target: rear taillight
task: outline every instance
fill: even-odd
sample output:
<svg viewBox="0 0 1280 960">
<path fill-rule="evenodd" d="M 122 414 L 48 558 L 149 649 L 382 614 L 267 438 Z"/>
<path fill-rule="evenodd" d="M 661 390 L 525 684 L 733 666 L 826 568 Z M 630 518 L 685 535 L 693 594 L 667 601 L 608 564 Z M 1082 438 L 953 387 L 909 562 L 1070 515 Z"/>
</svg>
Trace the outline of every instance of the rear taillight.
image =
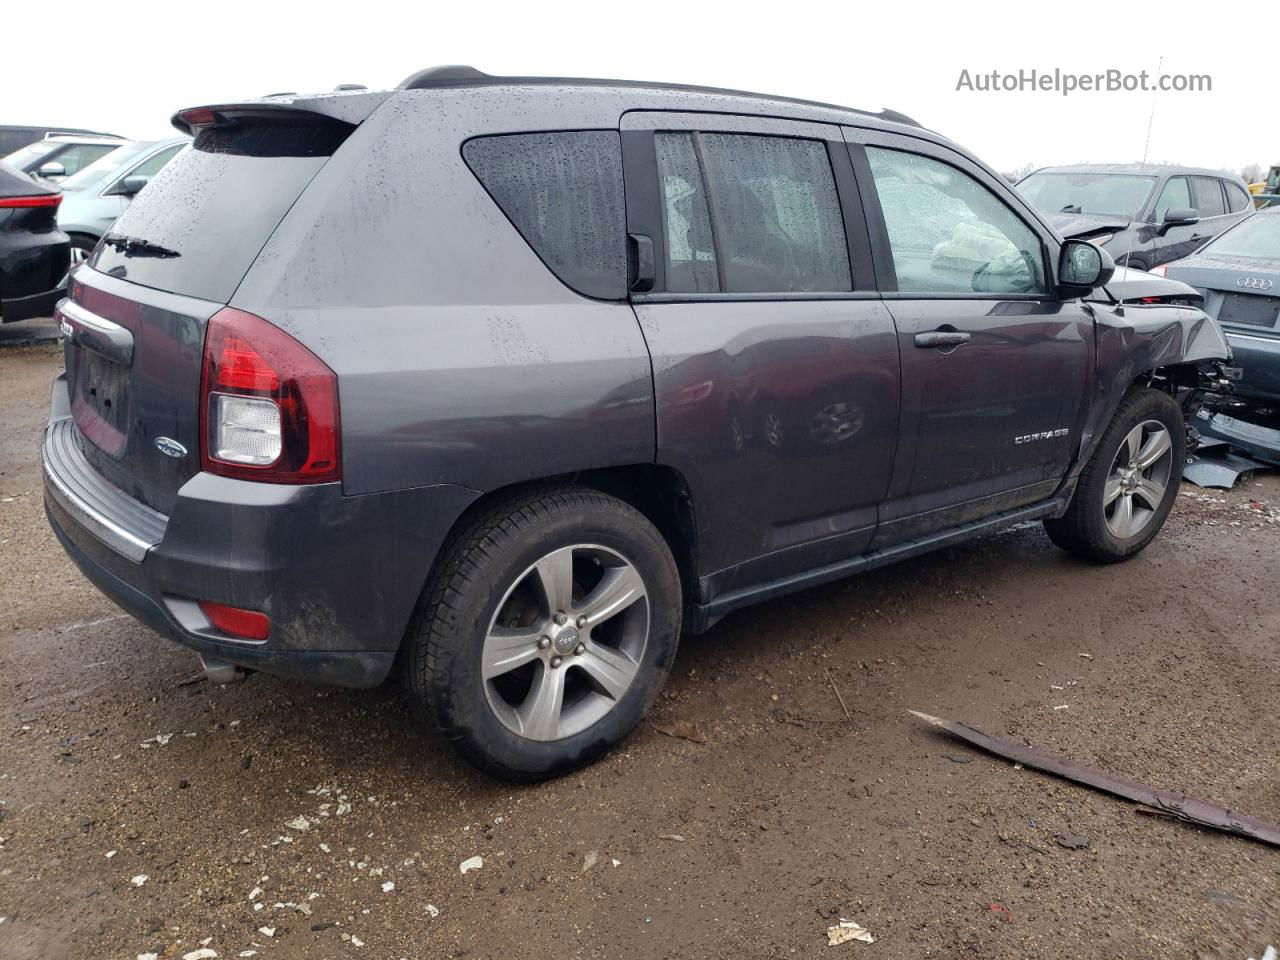
<svg viewBox="0 0 1280 960">
<path fill-rule="evenodd" d="M 57 207 L 61 202 L 63 196 L 59 193 L 11 197 L 0 197 L 0 209 L 9 208 L 20 208 Z"/>
<path fill-rule="evenodd" d="M 206 335 L 201 383 L 201 458 L 203 470 L 220 475 L 276 483 L 318 483 L 340 480 L 339 406 L 336 375 L 321 360 L 285 332 L 261 318 L 233 308 L 223 308 L 210 319 Z"/>
</svg>

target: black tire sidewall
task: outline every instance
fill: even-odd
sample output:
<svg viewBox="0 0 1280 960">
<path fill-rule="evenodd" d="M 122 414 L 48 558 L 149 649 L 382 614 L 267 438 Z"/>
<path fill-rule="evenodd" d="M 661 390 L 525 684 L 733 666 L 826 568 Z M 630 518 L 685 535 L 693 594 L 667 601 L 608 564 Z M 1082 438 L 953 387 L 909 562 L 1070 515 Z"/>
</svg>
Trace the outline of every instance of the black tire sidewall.
<svg viewBox="0 0 1280 960">
<path fill-rule="evenodd" d="M 676 652 L 681 620 L 680 583 L 677 568 L 660 534 L 642 515 L 620 502 L 597 495 L 571 506 L 560 498 L 543 498 L 538 509 L 513 511 L 511 529 L 484 544 L 484 557 L 471 559 L 483 569 L 482 577 L 453 576 L 446 590 L 453 592 L 447 612 L 438 612 L 432 628 L 435 657 L 426 692 L 437 720 L 468 758 L 490 772 L 509 779 L 541 779 L 586 765 L 622 739 L 638 724 L 660 692 Z M 502 724 L 489 705 L 480 668 L 482 644 L 497 607 L 516 580 L 549 551 L 576 544 L 594 544 L 617 552 L 634 565 L 644 581 L 649 600 L 649 635 L 637 677 L 619 702 L 598 722 L 574 736 L 551 742 L 534 741 L 519 736 Z"/>
</svg>

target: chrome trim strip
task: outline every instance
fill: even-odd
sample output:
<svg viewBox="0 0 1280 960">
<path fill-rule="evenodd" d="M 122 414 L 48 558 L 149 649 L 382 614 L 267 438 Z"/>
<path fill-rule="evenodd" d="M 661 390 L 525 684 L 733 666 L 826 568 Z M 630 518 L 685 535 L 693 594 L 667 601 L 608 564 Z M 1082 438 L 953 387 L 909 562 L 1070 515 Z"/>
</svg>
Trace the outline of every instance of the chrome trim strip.
<svg viewBox="0 0 1280 960">
<path fill-rule="evenodd" d="M 109 335 L 127 332 L 126 328 L 116 323 L 91 312 L 67 297 L 60 302 L 58 308 L 70 318 L 94 330 Z"/>
<path fill-rule="evenodd" d="M 41 454 L 46 493 L 108 547 L 135 562 L 141 562 L 152 547 L 158 544 L 158 540 L 150 542 L 123 527 L 78 496 L 51 465 L 48 452 L 48 434 L 64 421 L 55 421 L 46 429 L 46 442 L 42 446 Z"/>
<path fill-rule="evenodd" d="M 1280 337 L 1264 337 L 1239 334 L 1229 330 L 1222 330 L 1228 340 L 1232 339 L 1247 340 L 1272 344 L 1280 348 Z"/>
</svg>

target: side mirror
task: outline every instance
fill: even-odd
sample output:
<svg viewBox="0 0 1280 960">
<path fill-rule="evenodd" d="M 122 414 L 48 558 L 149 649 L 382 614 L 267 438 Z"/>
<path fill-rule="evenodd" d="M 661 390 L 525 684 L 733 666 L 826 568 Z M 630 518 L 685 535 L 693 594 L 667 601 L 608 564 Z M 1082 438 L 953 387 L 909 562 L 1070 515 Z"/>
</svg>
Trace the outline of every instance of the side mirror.
<svg viewBox="0 0 1280 960">
<path fill-rule="evenodd" d="M 40 166 L 37 172 L 39 177 L 51 180 L 60 179 L 66 176 L 66 171 L 65 167 L 62 163 L 55 161 L 51 161 Z"/>
<path fill-rule="evenodd" d="M 1082 296 L 1109 283 L 1115 272 L 1114 260 L 1106 250 L 1085 240 L 1069 239 L 1064 241 L 1060 250 L 1058 275 L 1063 297 Z"/>
<path fill-rule="evenodd" d="M 1169 208 L 1166 212 L 1163 221 L 1159 226 L 1158 233 L 1163 236 L 1170 228 L 1181 226 L 1189 226 L 1198 223 L 1200 219 L 1198 210 L 1194 208 Z"/>
<path fill-rule="evenodd" d="M 149 182 L 149 178 L 144 176 L 130 176 L 123 179 L 110 191 L 110 195 L 117 195 L 129 197 L 133 197 L 143 189 Z"/>
</svg>

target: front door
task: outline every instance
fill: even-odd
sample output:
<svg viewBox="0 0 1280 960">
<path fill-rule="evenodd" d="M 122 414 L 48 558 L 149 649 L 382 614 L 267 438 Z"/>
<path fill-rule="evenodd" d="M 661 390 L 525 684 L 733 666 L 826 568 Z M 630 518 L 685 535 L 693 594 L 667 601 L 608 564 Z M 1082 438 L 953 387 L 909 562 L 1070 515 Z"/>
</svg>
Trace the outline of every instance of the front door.
<svg viewBox="0 0 1280 960">
<path fill-rule="evenodd" d="M 875 546 L 888 546 L 1048 498 L 1060 481 L 1079 442 L 1078 425 L 1086 397 L 1093 321 L 1081 302 L 1058 300 L 1047 263 L 1047 235 L 1000 182 L 956 153 L 914 138 L 846 129 L 855 166 L 860 172 L 882 290 L 896 325 L 902 364 L 902 427 L 892 486 L 882 510 Z"/>
<path fill-rule="evenodd" d="M 869 246 L 851 167 L 838 126 L 720 114 L 628 113 L 622 123 L 630 239 L 635 273 L 632 301 L 652 356 L 656 396 L 658 461 L 677 470 L 690 486 L 696 508 L 700 600 L 709 599 L 858 554 L 870 542 L 890 479 L 900 406 L 898 346 L 891 316 L 874 289 Z"/>
</svg>

